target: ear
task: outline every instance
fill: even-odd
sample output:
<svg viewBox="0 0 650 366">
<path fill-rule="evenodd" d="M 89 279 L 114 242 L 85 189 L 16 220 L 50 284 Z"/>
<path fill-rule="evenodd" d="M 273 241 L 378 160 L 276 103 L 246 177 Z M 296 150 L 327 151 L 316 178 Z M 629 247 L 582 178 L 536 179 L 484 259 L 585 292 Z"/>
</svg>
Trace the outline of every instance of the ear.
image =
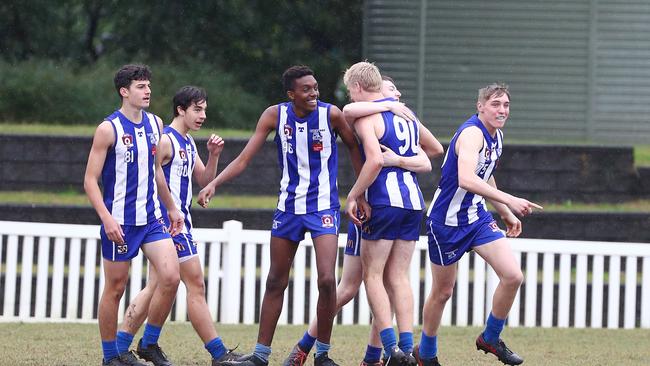
<svg viewBox="0 0 650 366">
<path fill-rule="evenodd" d="M 129 89 L 125 87 L 121 87 L 119 90 L 120 95 L 123 97 L 127 97 L 129 93 Z"/>
<path fill-rule="evenodd" d="M 182 107 L 182 106 L 178 105 L 180 106 L 177 106 L 177 112 L 179 116 L 184 117 L 185 113 L 185 111 Z"/>
<path fill-rule="evenodd" d="M 483 107 L 482 103 L 479 101 L 478 100 L 476 105 L 477 107 L 477 111 L 480 112 L 482 111 Z"/>
<path fill-rule="evenodd" d="M 293 101 L 295 98 L 295 92 L 291 90 L 289 90 L 288 92 L 287 90 L 287 95 L 290 100 Z"/>
</svg>

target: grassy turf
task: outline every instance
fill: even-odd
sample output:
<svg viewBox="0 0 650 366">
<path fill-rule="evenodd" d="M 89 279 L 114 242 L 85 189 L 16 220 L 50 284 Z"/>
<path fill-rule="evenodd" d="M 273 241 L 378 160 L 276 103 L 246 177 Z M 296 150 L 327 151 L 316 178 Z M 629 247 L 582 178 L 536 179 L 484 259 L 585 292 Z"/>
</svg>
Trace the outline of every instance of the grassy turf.
<svg viewBox="0 0 650 366">
<path fill-rule="evenodd" d="M 0 203 L 44 205 L 71 205 L 90 206 L 85 194 L 75 191 L 51 192 L 23 191 L 0 191 Z M 633 201 L 618 203 L 583 203 L 567 201 L 563 203 L 542 203 L 545 212 L 650 212 L 650 199 L 641 199 Z M 218 195 L 210 201 L 210 208 L 259 208 L 274 209 L 277 204 L 277 196 L 262 196 Z M 196 203 L 196 196 L 193 205 L 194 209 L 200 209 Z M 341 205 L 345 205 L 345 199 L 341 197 Z"/>
<path fill-rule="evenodd" d="M 648 342 L 648 330 L 573 329 L 511 328 L 506 330 L 503 335 L 509 346 L 525 358 L 528 365 L 650 365 L 650 349 Z M 99 365 L 101 357 L 100 342 L 96 324 L 0 324 L 0 365 Z M 500 365 L 492 355 L 486 355 L 475 350 L 474 339 L 482 329 L 474 327 L 445 327 L 440 330 L 439 349 L 440 362 L 445 365 Z M 165 325 L 160 344 L 176 365 L 209 365 L 209 358 L 198 337 L 188 323 Z M 343 366 L 358 365 L 364 353 L 369 328 L 365 326 L 335 326 L 332 339 L 331 357 Z M 239 345 L 238 351 L 246 353 L 251 351 L 256 341 L 257 326 L 231 325 L 218 325 L 220 334 L 228 346 Z M 270 365 L 279 365 L 304 330 L 304 326 L 281 326 L 276 330 Z M 415 340 L 419 340 L 419 330 L 415 331 Z M 313 363 L 310 355 L 308 366 Z"/>
</svg>

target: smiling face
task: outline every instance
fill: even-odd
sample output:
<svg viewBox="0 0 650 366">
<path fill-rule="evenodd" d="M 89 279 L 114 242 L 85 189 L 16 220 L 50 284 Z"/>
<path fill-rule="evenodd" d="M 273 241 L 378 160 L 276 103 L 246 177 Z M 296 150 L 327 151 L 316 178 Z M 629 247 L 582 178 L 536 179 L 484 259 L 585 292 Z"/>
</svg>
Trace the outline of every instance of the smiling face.
<svg viewBox="0 0 650 366">
<path fill-rule="evenodd" d="M 179 105 L 178 110 L 178 114 L 182 119 L 185 126 L 190 130 L 194 131 L 198 131 L 206 120 L 207 102 L 204 100 L 197 102 L 193 102 L 185 111 Z"/>
<path fill-rule="evenodd" d="M 306 75 L 294 80 L 292 90 L 287 91 L 287 95 L 294 105 L 294 110 L 298 116 L 303 117 L 317 109 L 317 102 L 319 95 L 318 83 L 313 75 Z"/>
<path fill-rule="evenodd" d="M 495 93 L 486 100 L 477 102 L 478 116 L 490 133 L 494 134 L 497 129 L 503 128 L 509 115 L 510 98 L 507 93 L 501 93 L 501 95 Z"/>
<path fill-rule="evenodd" d="M 394 83 L 388 80 L 382 80 L 382 87 L 381 91 L 384 97 L 391 98 L 393 98 L 399 101 L 401 94 L 400 92 L 394 84 Z"/>
<path fill-rule="evenodd" d="M 124 101 L 129 103 L 132 106 L 139 109 L 144 109 L 148 108 L 150 104 L 151 92 L 151 84 L 149 80 L 133 80 L 128 87 L 124 87 L 120 88 L 120 93 Z"/>
</svg>

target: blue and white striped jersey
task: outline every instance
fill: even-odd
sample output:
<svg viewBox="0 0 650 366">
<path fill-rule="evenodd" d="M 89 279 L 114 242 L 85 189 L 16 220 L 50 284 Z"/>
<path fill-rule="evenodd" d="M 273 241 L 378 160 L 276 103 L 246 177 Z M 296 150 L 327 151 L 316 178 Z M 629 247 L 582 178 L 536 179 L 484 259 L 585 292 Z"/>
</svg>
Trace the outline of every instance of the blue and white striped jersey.
<svg viewBox="0 0 650 366">
<path fill-rule="evenodd" d="M 289 213 L 298 214 L 311 213 L 340 207 L 337 186 L 337 147 L 336 140 L 337 136 L 331 127 L 330 118 L 330 104 L 318 101 L 317 109 L 302 119 L 295 115 L 290 101 L 278 105 L 278 119 L 275 140 L 278 150 L 279 165 L 282 173 L 281 177 L 278 204 L 278 210 Z"/>
<path fill-rule="evenodd" d="M 193 172 L 197 158 L 197 150 L 196 145 L 192 137 L 188 133 L 185 138 L 177 131 L 168 125 L 164 130 L 164 134 L 170 138 L 172 149 L 172 159 L 162 167 L 168 187 L 176 205 L 184 215 L 185 219 L 181 234 L 191 233 L 192 225 L 190 209 L 192 201 L 192 180 Z M 169 226 L 170 224 L 166 209 L 163 204 L 162 210 L 166 225 Z"/>
<path fill-rule="evenodd" d="M 471 224 L 480 218 L 491 217 L 485 206 L 485 198 L 459 187 L 458 180 L 458 157 L 455 151 L 455 145 L 458 137 L 465 128 L 475 126 L 481 129 L 484 137 L 483 146 L 478 154 L 478 162 L 475 172 L 477 176 L 487 182 L 492 175 L 502 151 L 503 132 L 499 129 L 493 138 L 478 118 L 478 115 L 474 115 L 459 127 L 451 141 L 443 162 L 440 182 L 435 193 L 427 214 L 434 222 L 450 226 L 461 226 Z"/>
<path fill-rule="evenodd" d="M 368 188 L 366 192 L 366 198 L 371 207 L 389 206 L 413 210 L 423 210 L 424 202 L 415 173 L 399 167 L 383 167 L 375 180 Z M 379 143 L 389 148 L 398 155 L 408 157 L 417 155 L 419 147 L 419 128 L 417 122 L 408 121 L 390 112 L 382 112 L 382 116 L 385 129 L 383 136 L 379 139 Z M 390 98 L 377 101 L 384 101 Z"/>
<path fill-rule="evenodd" d="M 154 176 L 155 172 L 156 146 L 160 138 L 160 131 L 156 118 L 153 114 L 143 111 L 141 123 L 135 124 L 118 111 L 116 111 L 104 119 L 112 124 L 115 134 L 115 143 L 107 154 L 102 172 L 103 196 L 105 205 L 115 220 L 122 225 L 145 225 L 161 217 L 161 211 Z"/>
</svg>

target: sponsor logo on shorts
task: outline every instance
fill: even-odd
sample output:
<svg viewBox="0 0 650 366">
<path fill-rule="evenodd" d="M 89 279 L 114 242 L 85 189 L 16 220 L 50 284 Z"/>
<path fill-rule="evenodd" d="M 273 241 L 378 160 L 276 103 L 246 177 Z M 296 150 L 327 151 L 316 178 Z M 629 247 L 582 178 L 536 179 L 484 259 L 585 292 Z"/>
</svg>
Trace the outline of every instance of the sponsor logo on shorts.
<svg viewBox="0 0 650 366">
<path fill-rule="evenodd" d="M 350 249 L 353 249 L 354 247 L 354 240 L 350 239 L 348 240 L 347 241 L 346 247 Z"/>
<path fill-rule="evenodd" d="M 278 229 L 279 225 L 280 227 L 281 221 L 277 220 L 273 220 L 272 227 L 272 229 Z"/>
<path fill-rule="evenodd" d="M 185 249 L 184 245 L 181 243 L 175 243 L 175 245 L 177 252 L 183 252 Z"/>
<path fill-rule="evenodd" d="M 123 244 L 121 245 L 117 245 L 117 253 L 120 254 L 126 254 L 128 251 L 128 246 L 127 244 Z"/>
<path fill-rule="evenodd" d="M 496 221 L 491 221 L 489 225 L 490 229 L 494 232 L 500 232 L 501 230 L 498 226 Z"/>
<path fill-rule="evenodd" d="M 321 215 L 322 227 L 326 228 L 330 228 L 334 226 L 334 220 L 332 216 L 332 215 L 327 214 L 322 216 Z"/>
<path fill-rule="evenodd" d="M 447 259 L 451 259 L 455 257 L 456 255 L 456 253 L 458 249 L 454 249 L 454 250 L 446 252 L 445 253 L 446 257 L 447 255 Z"/>
</svg>

